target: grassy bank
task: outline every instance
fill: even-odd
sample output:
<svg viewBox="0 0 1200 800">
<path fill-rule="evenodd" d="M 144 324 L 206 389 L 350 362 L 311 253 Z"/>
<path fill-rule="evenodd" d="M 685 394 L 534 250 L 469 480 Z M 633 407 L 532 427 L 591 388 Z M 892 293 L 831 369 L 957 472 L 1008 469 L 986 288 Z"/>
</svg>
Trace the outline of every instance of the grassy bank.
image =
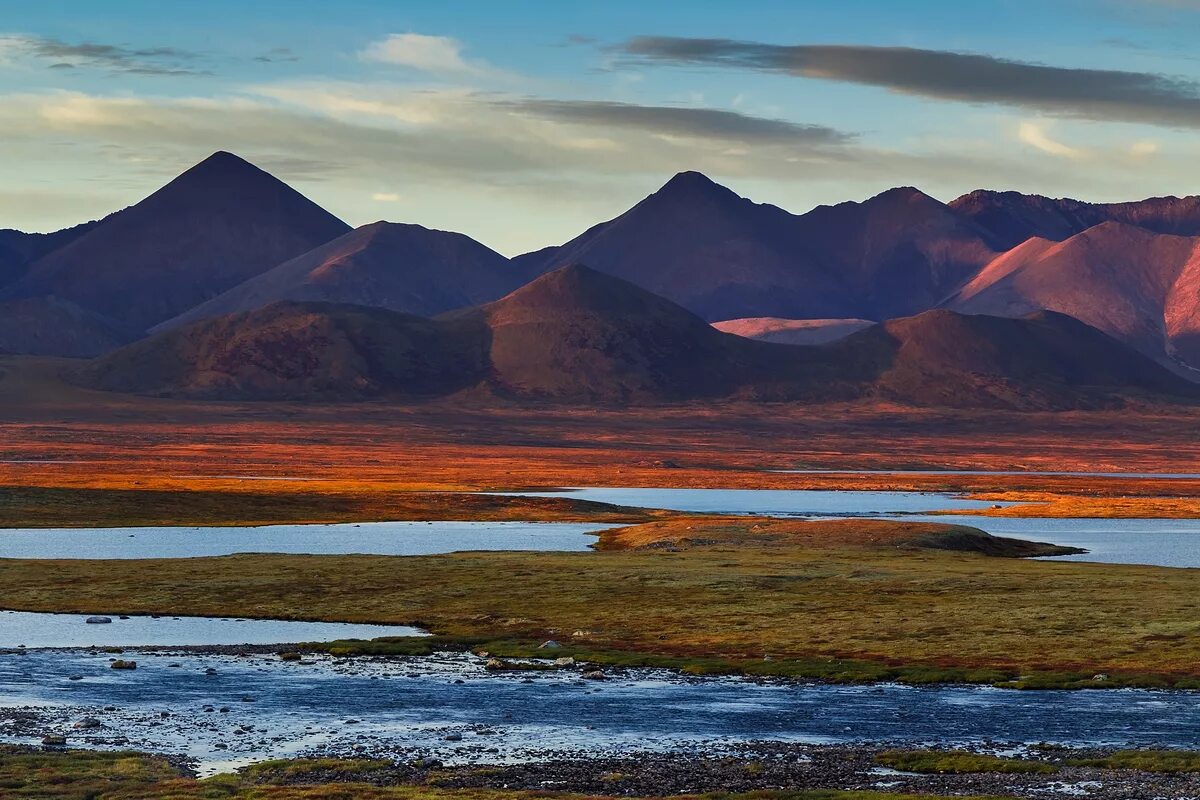
<svg viewBox="0 0 1200 800">
<path fill-rule="evenodd" d="M 0 561 L 0 607 L 24 610 L 124 614 L 162 613 L 415 624 L 445 636 L 531 642 L 552 638 L 580 651 L 701 670 L 764 665 L 824 665 L 826 673 L 848 668 L 865 679 L 907 669 L 934 679 L 1000 682 L 1016 687 L 1142 685 L 1200 688 L 1200 587 L 1192 570 L 1023 560 L 938 548 L 938 539 L 959 539 L 962 528 L 859 520 L 813 523 L 752 519 L 683 518 L 630 527 L 605 537 L 606 547 L 624 539 L 631 547 L 590 553 L 482 552 L 412 557 L 257 555 L 154 561 Z"/>
<path fill-rule="evenodd" d="M 667 514 L 568 498 L 511 497 L 482 494 L 391 491 L 379 488 L 333 488 L 321 485 L 273 490 L 263 488 L 263 482 L 252 482 L 253 489 L 231 490 L 161 490 L 0 486 L 0 528 L 35 527 L 108 527 L 174 525 L 198 526 L 427 520 L 636 522 Z"/>
<path fill-rule="evenodd" d="M 543 791 L 511 791 L 485 788 L 451 789 L 428 785 L 378 786 L 370 782 L 374 774 L 387 767 L 383 762 L 334 760 L 268 762 L 231 774 L 203 780 L 192 779 L 164 758 L 144 754 L 77 751 L 42 752 L 0 745 L 0 796 L 17 800 L 533 800 L 537 798 L 577 798 L 583 796 Z M 761 791 L 749 793 L 720 793 L 703 795 L 704 800 L 932 800 L 927 796 L 867 792 L 818 790 L 814 791 Z M 337 776 L 337 782 L 318 783 L 332 774 Z"/>
</svg>

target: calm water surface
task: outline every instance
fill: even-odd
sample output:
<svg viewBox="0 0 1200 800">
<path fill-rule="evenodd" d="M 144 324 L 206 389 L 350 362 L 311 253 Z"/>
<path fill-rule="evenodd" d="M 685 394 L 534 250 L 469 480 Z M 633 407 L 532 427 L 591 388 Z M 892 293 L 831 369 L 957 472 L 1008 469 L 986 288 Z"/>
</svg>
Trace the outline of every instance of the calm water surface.
<svg viewBox="0 0 1200 800">
<path fill-rule="evenodd" d="M 573 498 L 622 505 L 708 513 L 751 514 L 786 516 L 853 516 L 927 512 L 939 510 L 976 510 L 990 508 L 995 503 L 968 499 L 944 493 L 926 492 L 744 489 L 645 488 L 588 487 L 546 492 L 530 492 L 510 493 L 523 496 L 560 497 L 566 493 Z"/>
<path fill-rule="evenodd" d="M 614 526 L 578 523 L 500 522 L 382 522 L 317 525 L 279 525 L 252 527 L 155 527 L 129 528 L 0 529 L 0 558 L 134 559 L 215 556 L 243 553 L 421 555 L 470 550 L 511 550 L 574 551 L 587 550 L 597 539 L 591 534 Z"/>
<path fill-rule="evenodd" d="M 424 635 L 420 629 L 402 626 L 268 620 L 250 620 L 230 618 L 133 616 L 126 619 L 107 615 L 111 622 L 106 624 L 90 624 L 86 621 L 90 615 L 58 614 L 0 611 L 0 648 L 52 648 L 97 646 L 102 647 L 275 644 L 356 638 L 369 639 L 387 636 Z"/>
</svg>

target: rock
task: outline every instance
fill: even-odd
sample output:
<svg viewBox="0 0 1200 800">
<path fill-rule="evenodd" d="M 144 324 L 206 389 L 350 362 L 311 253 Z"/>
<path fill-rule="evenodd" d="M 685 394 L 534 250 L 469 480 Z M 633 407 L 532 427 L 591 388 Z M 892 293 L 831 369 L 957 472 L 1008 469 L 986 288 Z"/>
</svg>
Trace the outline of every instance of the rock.
<svg viewBox="0 0 1200 800">
<path fill-rule="evenodd" d="M 62 747 L 66 745 L 66 737 L 59 735 L 48 735 L 43 738 L 42 742 L 43 746 L 52 747 Z"/>
<path fill-rule="evenodd" d="M 68 680 L 73 681 L 78 681 L 83 680 L 83 676 L 81 675 L 71 675 L 73 676 L 69 676 Z"/>
<path fill-rule="evenodd" d="M 204 674 L 209 675 L 213 675 L 217 674 L 217 669 L 210 667 L 204 670 Z"/>
<path fill-rule="evenodd" d="M 582 673 L 581 678 L 589 680 L 607 680 L 607 676 L 600 670 L 590 670 Z"/>
<path fill-rule="evenodd" d="M 553 640 L 549 640 L 539 645 L 539 649 L 557 649 L 561 647 L 561 646 L 557 641 Z"/>
<path fill-rule="evenodd" d="M 112 618 L 101 616 L 91 616 L 84 621 L 88 624 L 108 624 L 112 623 Z"/>
<path fill-rule="evenodd" d="M 116 670 L 133 670 L 137 668 L 137 661 L 118 660 L 113 661 L 110 665 L 110 668 Z"/>
<path fill-rule="evenodd" d="M 554 664 L 561 667 L 574 665 L 576 663 L 573 657 L 568 656 L 566 657 L 562 657 L 555 659 Z"/>
<path fill-rule="evenodd" d="M 501 659 L 495 658 L 491 658 L 486 662 L 485 669 L 495 671 L 511 669 L 511 665 Z"/>
<path fill-rule="evenodd" d="M 443 737 L 444 740 L 450 742 L 457 742 L 462 741 L 463 737 L 461 733 L 449 733 Z"/>
<path fill-rule="evenodd" d="M 103 725 L 101 722 L 95 718 L 85 717 L 74 723 L 73 728 L 81 730 L 89 730 L 99 728 Z"/>
<path fill-rule="evenodd" d="M 1091 680 L 1099 682 L 1108 681 L 1111 677 L 1105 673 L 1099 673 L 1092 676 Z"/>
</svg>

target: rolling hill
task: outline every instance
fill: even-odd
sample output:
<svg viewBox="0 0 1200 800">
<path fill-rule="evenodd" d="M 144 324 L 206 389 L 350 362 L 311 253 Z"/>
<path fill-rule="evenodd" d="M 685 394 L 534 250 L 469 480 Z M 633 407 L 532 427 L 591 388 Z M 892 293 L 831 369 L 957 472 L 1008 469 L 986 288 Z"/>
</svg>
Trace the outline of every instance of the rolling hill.
<svg viewBox="0 0 1200 800">
<path fill-rule="evenodd" d="M 884 348 L 888 353 L 885 366 L 872 378 L 869 395 L 921 406 L 990 407 L 1026 410 L 1060 410 L 1118 405 L 1135 396 L 1152 399 L 1175 398 L 1190 402 L 1200 401 L 1200 388 L 1109 336 L 1069 316 L 1040 310 L 1020 318 L 960 314 L 945 310 L 934 310 L 911 317 L 888 321 L 840 341 L 830 348 L 851 353 L 864 348 Z"/>
<path fill-rule="evenodd" d="M 263 307 L 281 301 L 313 301 L 366 305 L 426 316 L 497 299 L 518 286 L 506 257 L 461 234 L 427 229 L 418 225 L 378 222 L 357 229 L 256 276 L 158 326 L 159 331 L 201 319 Z"/>
<path fill-rule="evenodd" d="M 233 155 L 219 151 L 135 205 L 106 217 L 69 243 L 56 248 L 29 265 L 26 273 L 3 291 L 5 299 L 54 296 L 107 319 L 119 327 L 142 330 L 181 313 L 243 281 L 345 233 L 349 227 L 271 175 Z"/>
<path fill-rule="evenodd" d="M 217 399 L 331 400 L 441 396 L 469 390 L 510 399 L 576 405 L 646 405 L 719 399 L 810 403 L 849 400 L 882 400 L 913 405 L 1031 409 L 1072 409 L 1115 405 L 1132 398 L 1195 401 L 1200 390 L 1142 355 L 1098 331 L 1063 315 L 1042 312 L 1020 319 L 964 315 L 942 310 L 878 324 L 825 346 L 793 346 L 756 341 L 718 331 L 688 310 L 620 279 L 579 265 L 550 272 L 495 302 L 426 319 L 378 308 L 338 304 L 285 302 L 194 323 L 154 335 L 99 358 L 81 373 L 88 384 L 115 391 Z"/>
<path fill-rule="evenodd" d="M 261 309 L 205 320 L 155 335 L 101 357 L 82 371 L 85 382 L 106 390 L 155 395 L 221 399 L 285 400 L 360 399 L 378 396 L 405 397 L 448 394 L 479 382 L 485 375 L 485 335 L 469 322 L 439 322 L 380 309 L 336 304 L 282 302 Z"/>
</svg>

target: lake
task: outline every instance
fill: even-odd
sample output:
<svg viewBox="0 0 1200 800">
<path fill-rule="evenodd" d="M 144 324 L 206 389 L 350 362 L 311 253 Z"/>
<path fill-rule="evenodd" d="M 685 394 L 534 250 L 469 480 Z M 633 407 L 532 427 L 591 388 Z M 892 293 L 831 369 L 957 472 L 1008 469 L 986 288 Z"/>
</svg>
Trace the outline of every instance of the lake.
<svg viewBox="0 0 1200 800">
<path fill-rule="evenodd" d="M 274 525 L 251 527 L 179 527 L 0 529 L 0 558 L 136 559 L 217 556 L 248 552 L 310 554 L 424 555 L 469 550 L 538 550 L 573 551 L 586 550 L 597 540 L 592 534 L 615 525 L 609 524 L 528 522 L 396 522 Z"/>
<path fill-rule="evenodd" d="M 0 611 L 0 648 L 130 647 L 141 646 L 238 645 L 278 644 L 355 638 L 369 639 L 387 636 L 424 635 L 420 629 L 405 626 L 225 618 L 133 616 L 123 619 L 115 615 L 103 615 L 112 621 L 106 624 L 90 624 L 85 621 L 92 615 L 59 614 Z"/>
</svg>

